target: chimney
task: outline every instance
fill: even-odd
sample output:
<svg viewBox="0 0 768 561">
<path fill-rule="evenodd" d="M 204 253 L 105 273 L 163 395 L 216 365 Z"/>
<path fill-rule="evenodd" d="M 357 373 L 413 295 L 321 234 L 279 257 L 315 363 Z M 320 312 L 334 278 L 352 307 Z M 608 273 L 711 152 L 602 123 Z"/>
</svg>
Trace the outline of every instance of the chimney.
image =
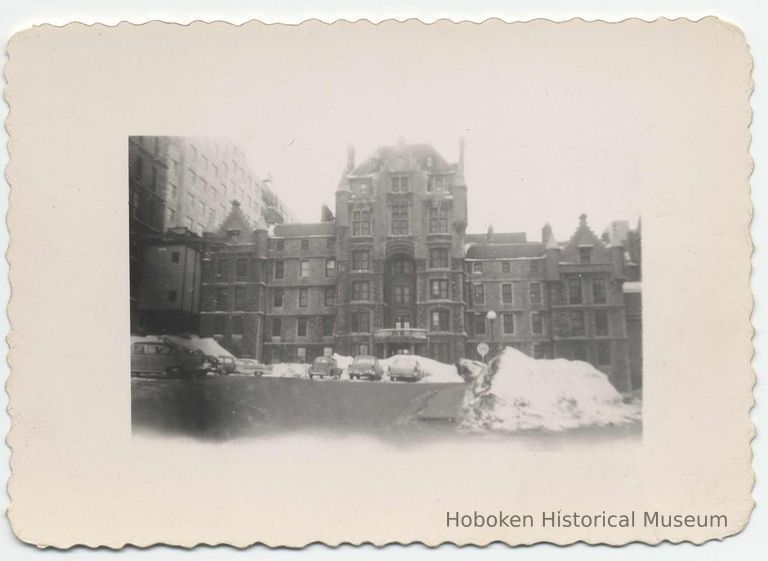
<svg viewBox="0 0 768 561">
<path fill-rule="evenodd" d="M 546 223 L 542 229 L 541 237 L 541 241 L 545 243 L 547 243 L 552 235 L 552 228 L 550 224 Z"/>
<path fill-rule="evenodd" d="M 349 173 L 355 168 L 355 150 L 353 146 L 349 145 L 347 147 L 347 161 L 346 168 Z"/>
<path fill-rule="evenodd" d="M 459 172 L 463 175 L 464 171 L 465 155 L 465 139 L 462 135 L 459 140 L 459 159 L 458 164 Z"/>
<path fill-rule="evenodd" d="M 492 240 L 494 232 L 493 225 L 489 223 L 487 230 L 487 241 L 488 243 L 492 242 Z"/>
</svg>

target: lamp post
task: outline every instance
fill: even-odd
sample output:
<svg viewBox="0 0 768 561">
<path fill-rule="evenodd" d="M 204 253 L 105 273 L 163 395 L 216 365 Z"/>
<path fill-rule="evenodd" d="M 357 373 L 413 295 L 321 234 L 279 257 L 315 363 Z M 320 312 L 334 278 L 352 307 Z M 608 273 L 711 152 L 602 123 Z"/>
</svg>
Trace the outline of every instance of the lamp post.
<svg viewBox="0 0 768 561">
<path fill-rule="evenodd" d="M 489 354 L 491 353 L 495 353 L 495 322 L 497 315 L 495 311 L 491 310 L 487 312 L 486 318 L 489 320 L 490 328 L 491 342 Z"/>
</svg>

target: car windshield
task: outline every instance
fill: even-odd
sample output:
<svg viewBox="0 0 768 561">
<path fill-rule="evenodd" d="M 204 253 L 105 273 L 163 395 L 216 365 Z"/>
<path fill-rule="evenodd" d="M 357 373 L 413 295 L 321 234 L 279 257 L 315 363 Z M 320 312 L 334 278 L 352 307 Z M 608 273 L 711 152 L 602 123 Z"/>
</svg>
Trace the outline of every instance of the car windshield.
<svg viewBox="0 0 768 561">
<path fill-rule="evenodd" d="M 375 359 L 374 357 L 368 356 L 363 356 L 359 357 L 356 357 L 353 362 L 353 364 L 358 365 L 365 365 L 363 366 L 371 365 L 374 363 Z"/>
</svg>

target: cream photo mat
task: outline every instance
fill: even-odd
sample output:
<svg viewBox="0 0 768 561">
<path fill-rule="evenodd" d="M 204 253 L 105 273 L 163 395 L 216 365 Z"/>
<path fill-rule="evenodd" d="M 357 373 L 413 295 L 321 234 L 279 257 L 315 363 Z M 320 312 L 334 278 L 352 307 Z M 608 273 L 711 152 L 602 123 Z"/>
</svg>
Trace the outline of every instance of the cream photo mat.
<svg viewBox="0 0 768 561">
<path fill-rule="evenodd" d="M 611 24 L 571 22 L 457 24 L 308 22 L 299 26 L 203 24 L 40 27 L 17 34 L 9 46 L 8 80 L 10 165 L 11 361 L 12 469 L 10 518 L 20 539 L 48 546 L 225 543 L 301 546 L 310 543 L 523 543 L 702 541 L 734 534 L 745 525 L 752 507 L 750 453 L 752 392 L 749 268 L 749 107 L 751 59 L 742 34 L 730 24 L 711 18 L 696 23 L 683 20 Z M 506 83 L 509 53 L 525 48 L 539 71 L 566 72 L 557 60 L 576 44 L 592 48 L 605 77 L 642 90 L 640 110 L 649 118 L 638 135 L 636 160 L 644 231 L 644 409 L 642 442 L 599 447 L 582 444 L 563 450 L 535 450 L 500 440 L 441 442 L 401 449 L 375 439 L 291 437 L 206 444 L 193 440 L 131 437 L 128 362 L 128 253 L 126 144 L 129 134 L 243 133 L 241 113 L 279 102 L 311 115 L 310 99 L 332 105 L 350 69 L 417 45 L 422 59 L 451 52 L 455 67 L 419 79 L 449 84 L 465 71 L 484 78 L 478 87 L 491 89 Z M 446 511 L 514 512 L 627 510 L 726 514 L 730 527 L 717 529 L 447 529 Z M 381 70 L 381 81 L 398 75 L 403 69 L 395 63 Z M 262 109 L 263 129 L 281 126 Z M 621 42 L 609 42 L 613 26 L 621 26 Z M 308 460 L 313 463 L 314 477 L 303 477 Z"/>
</svg>

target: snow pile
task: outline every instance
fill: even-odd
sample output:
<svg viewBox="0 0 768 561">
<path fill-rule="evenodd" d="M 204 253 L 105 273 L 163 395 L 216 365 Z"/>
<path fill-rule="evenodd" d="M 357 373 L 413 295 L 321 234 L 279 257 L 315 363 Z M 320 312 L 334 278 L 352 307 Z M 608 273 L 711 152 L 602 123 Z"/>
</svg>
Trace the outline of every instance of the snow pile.
<svg viewBox="0 0 768 561">
<path fill-rule="evenodd" d="M 274 363 L 270 373 L 265 373 L 264 376 L 269 377 L 285 377 L 290 378 L 305 377 L 307 374 L 308 364 L 300 363 Z"/>
<path fill-rule="evenodd" d="M 341 355 L 334 353 L 331 357 L 336 360 L 338 367 L 345 371 L 349 366 L 353 360 L 353 357 L 349 356 Z"/>
<path fill-rule="evenodd" d="M 217 357 L 224 356 L 235 358 L 230 352 L 225 349 L 213 338 L 202 338 L 196 335 L 181 336 L 165 335 L 155 335 L 137 336 L 131 335 L 131 343 L 144 341 L 151 342 L 159 342 L 168 341 L 190 350 L 199 350 L 208 355 Z"/>
<path fill-rule="evenodd" d="M 464 418 L 462 426 L 475 429 L 483 428 L 510 431 L 530 429 L 544 429 L 556 431 L 590 425 L 624 424 L 640 418 L 640 404 L 624 404 L 620 395 L 609 382 L 607 376 L 585 362 L 561 359 L 549 360 L 534 359 L 515 349 L 508 347 L 478 375 L 467 389 L 463 402 Z"/>
<path fill-rule="evenodd" d="M 459 375 L 466 381 L 472 381 L 480 374 L 485 367 L 485 363 L 470 359 L 462 358 L 457 361 L 456 368 Z"/>
</svg>

